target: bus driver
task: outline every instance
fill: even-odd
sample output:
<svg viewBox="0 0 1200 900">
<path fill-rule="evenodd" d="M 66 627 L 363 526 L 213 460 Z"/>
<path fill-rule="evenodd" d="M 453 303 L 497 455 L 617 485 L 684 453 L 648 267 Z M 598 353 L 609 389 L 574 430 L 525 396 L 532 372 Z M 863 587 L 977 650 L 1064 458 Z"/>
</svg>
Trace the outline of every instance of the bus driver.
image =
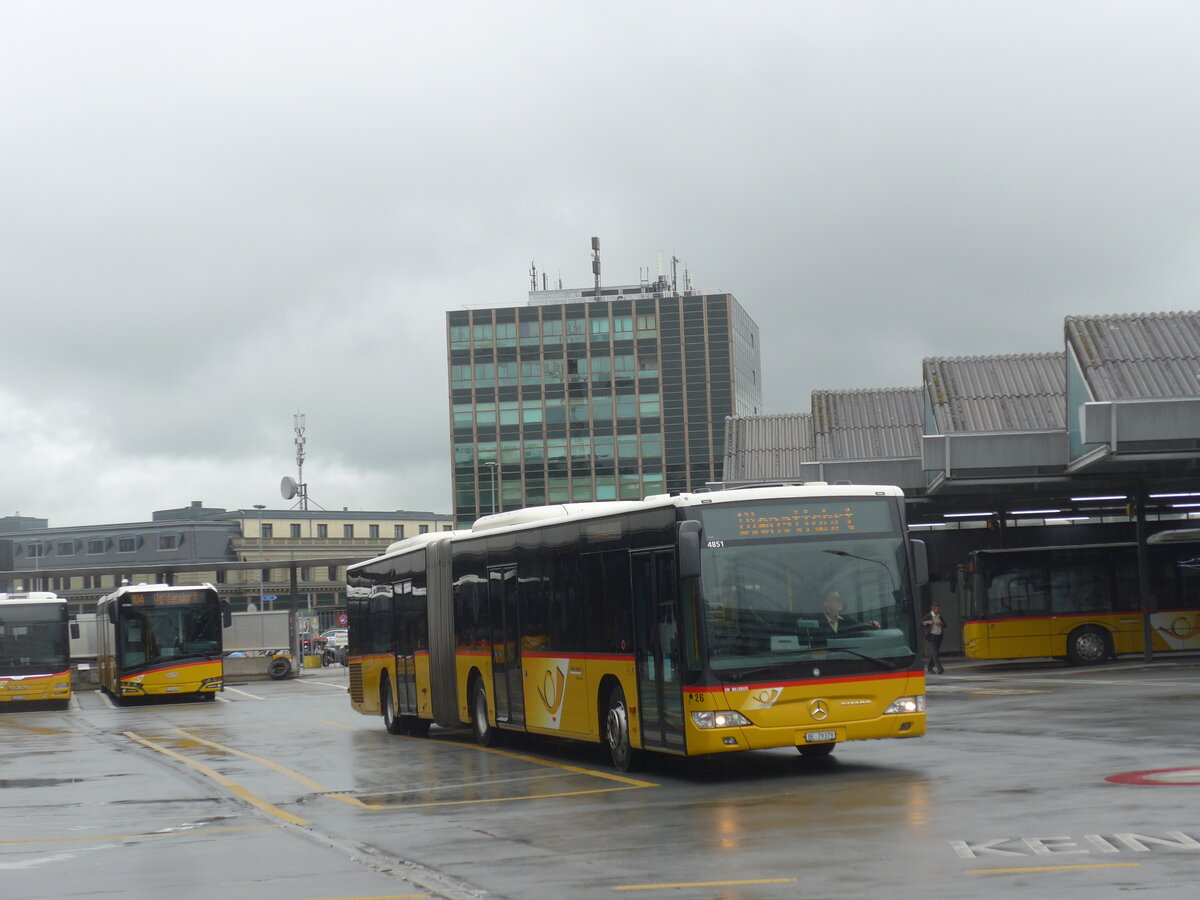
<svg viewBox="0 0 1200 900">
<path fill-rule="evenodd" d="M 863 627 L 880 628 L 880 623 L 874 619 L 865 623 L 852 619 L 843 615 L 844 603 L 843 599 L 838 591 L 830 591 L 825 596 L 823 603 L 824 613 L 819 623 L 821 631 L 826 634 L 837 634 L 858 629 Z"/>
</svg>

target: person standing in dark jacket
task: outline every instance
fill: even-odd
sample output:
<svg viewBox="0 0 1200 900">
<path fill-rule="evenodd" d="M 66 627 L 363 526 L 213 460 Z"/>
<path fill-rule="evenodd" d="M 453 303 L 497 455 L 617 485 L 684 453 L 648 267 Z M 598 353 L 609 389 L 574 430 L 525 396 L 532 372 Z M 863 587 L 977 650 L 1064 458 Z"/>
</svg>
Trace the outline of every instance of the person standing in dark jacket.
<svg viewBox="0 0 1200 900">
<path fill-rule="evenodd" d="M 940 649 L 945 629 L 945 622 L 941 615 L 940 604 L 933 602 L 929 613 L 922 622 L 930 650 L 930 656 L 927 668 L 928 673 L 944 674 L 944 669 L 940 657 Z"/>
</svg>

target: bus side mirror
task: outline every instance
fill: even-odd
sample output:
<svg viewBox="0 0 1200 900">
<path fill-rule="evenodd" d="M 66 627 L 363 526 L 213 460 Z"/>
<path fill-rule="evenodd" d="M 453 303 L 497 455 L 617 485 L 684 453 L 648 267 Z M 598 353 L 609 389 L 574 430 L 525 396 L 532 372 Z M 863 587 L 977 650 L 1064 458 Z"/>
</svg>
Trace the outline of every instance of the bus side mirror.
<svg viewBox="0 0 1200 900">
<path fill-rule="evenodd" d="M 76 640 L 80 639 L 80 627 L 77 619 L 73 618 L 69 622 L 69 630 L 70 638 Z"/>
<path fill-rule="evenodd" d="M 678 527 L 679 562 L 679 570 L 681 579 L 690 579 L 699 578 L 701 573 L 700 544 L 702 525 L 699 521 L 688 520 L 680 523 Z"/>
<path fill-rule="evenodd" d="M 914 569 L 914 578 L 915 582 L 919 587 L 928 584 L 929 580 L 929 571 L 927 547 L 924 541 L 920 540 L 911 540 L 913 553 Z"/>
<path fill-rule="evenodd" d="M 111 624 L 117 624 L 117 608 L 116 603 L 112 603 L 107 609 L 108 619 Z"/>
<path fill-rule="evenodd" d="M 232 624 L 232 613 L 231 606 L 228 600 L 221 600 L 222 623 L 224 628 L 229 628 Z"/>
</svg>

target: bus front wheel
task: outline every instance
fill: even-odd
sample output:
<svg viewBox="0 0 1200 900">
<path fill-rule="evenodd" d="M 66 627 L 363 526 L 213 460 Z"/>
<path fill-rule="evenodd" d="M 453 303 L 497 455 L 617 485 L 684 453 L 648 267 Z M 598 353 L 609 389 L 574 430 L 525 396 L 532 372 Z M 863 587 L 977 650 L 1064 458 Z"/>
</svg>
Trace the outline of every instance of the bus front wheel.
<svg viewBox="0 0 1200 900">
<path fill-rule="evenodd" d="M 613 687 L 609 694 L 605 719 L 604 738 L 613 766 L 619 771 L 629 771 L 635 764 L 636 752 L 630 743 L 628 711 L 623 690 L 619 684 Z"/>
<path fill-rule="evenodd" d="M 1111 643 L 1108 634 L 1101 629 L 1094 626 L 1088 626 L 1074 630 L 1068 637 L 1067 644 L 1067 659 L 1071 665 L 1079 666 L 1098 663 L 1112 655 Z"/>
</svg>

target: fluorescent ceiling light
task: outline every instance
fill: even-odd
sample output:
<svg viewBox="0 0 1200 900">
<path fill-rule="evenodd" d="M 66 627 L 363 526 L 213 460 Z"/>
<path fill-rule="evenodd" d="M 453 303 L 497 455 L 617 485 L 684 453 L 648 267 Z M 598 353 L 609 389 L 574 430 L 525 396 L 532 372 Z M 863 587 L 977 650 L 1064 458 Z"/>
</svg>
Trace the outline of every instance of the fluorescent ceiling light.
<svg viewBox="0 0 1200 900">
<path fill-rule="evenodd" d="M 1119 500 L 1123 500 L 1127 499 L 1127 495 L 1112 495 L 1108 496 L 1095 496 L 1075 497 L 1069 498 L 1074 502 L 1098 501 Z"/>
<path fill-rule="evenodd" d="M 1150 494 L 1149 497 L 1156 499 L 1178 498 L 1187 497 L 1200 497 L 1200 493 L 1191 493 L 1184 492 L 1180 493 L 1168 493 Z"/>
<path fill-rule="evenodd" d="M 1193 508 L 1200 507 L 1200 503 L 1178 503 L 1172 504 L 1172 508 L 1180 509 L 1187 508 Z"/>
<path fill-rule="evenodd" d="M 965 513 L 945 513 L 944 518 L 975 517 L 988 517 L 994 514 L 991 512 L 969 512 Z"/>
<path fill-rule="evenodd" d="M 1092 517 L 1086 516 L 1076 516 L 1074 517 L 1067 517 L 1046 519 L 1047 523 L 1068 523 L 1078 521 L 1086 521 Z"/>
<path fill-rule="evenodd" d="M 1011 515 L 1025 515 L 1048 514 L 1056 514 L 1063 511 L 1060 509 L 1035 509 L 1033 510 L 1023 510 L 1011 511 Z"/>
</svg>

